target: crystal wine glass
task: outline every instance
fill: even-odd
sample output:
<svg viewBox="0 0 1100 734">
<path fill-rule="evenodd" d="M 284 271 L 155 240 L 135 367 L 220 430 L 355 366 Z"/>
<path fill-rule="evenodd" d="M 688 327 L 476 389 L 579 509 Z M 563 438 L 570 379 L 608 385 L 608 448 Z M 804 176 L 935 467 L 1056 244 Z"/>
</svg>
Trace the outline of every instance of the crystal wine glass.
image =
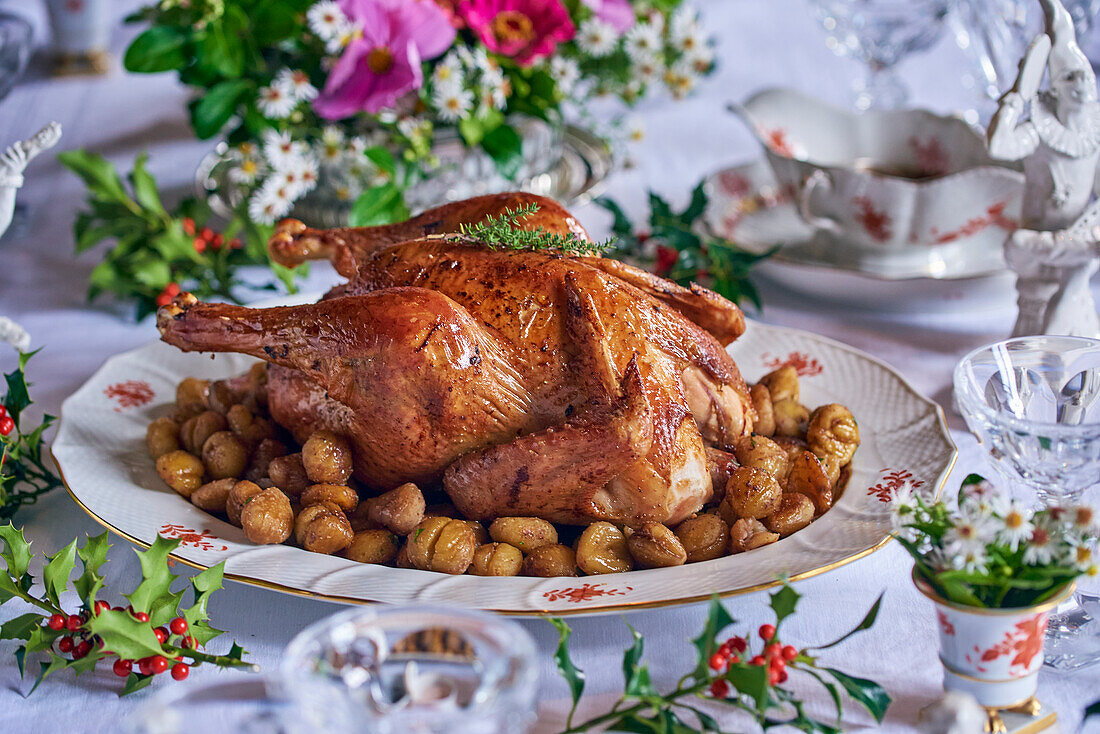
<svg viewBox="0 0 1100 734">
<path fill-rule="evenodd" d="M 1080 501 L 1085 490 L 1100 482 L 1100 341 L 1077 337 L 1044 335 L 1010 339 L 978 349 L 962 359 L 954 373 L 955 404 L 971 430 L 992 457 L 994 468 L 1012 484 L 1035 494 L 1043 504 L 1068 504 Z M 1079 595 L 1050 618 L 1046 649 L 1048 665 L 1071 670 L 1100 661 L 1100 623 L 1086 614 Z"/>
<path fill-rule="evenodd" d="M 820 21 L 828 34 L 828 44 L 836 53 L 853 55 L 862 59 L 868 67 L 866 78 L 855 85 L 857 109 L 882 108 L 888 109 L 901 107 L 908 98 L 908 91 L 896 75 L 895 66 L 900 59 L 913 52 L 925 49 L 934 44 L 943 31 L 945 18 L 954 0 L 814 0 Z"/>
<path fill-rule="evenodd" d="M 537 673 L 534 641 L 518 624 L 488 613 L 453 608 L 413 606 L 360 608 L 337 614 L 304 630 L 292 641 L 285 654 L 282 670 L 287 680 L 323 680 L 341 684 L 346 699 L 368 732 L 387 734 L 522 734 L 533 724 Z"/>
</svg>

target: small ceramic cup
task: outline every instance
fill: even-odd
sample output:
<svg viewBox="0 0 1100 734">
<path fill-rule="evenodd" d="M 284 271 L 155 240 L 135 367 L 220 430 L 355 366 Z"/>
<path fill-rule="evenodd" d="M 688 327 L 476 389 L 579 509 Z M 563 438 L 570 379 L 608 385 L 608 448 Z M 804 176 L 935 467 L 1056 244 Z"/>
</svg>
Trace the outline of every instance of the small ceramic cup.
<svg viewBox="0 0 1100 734">
<path fill-rule="evenodd" d="M 1043 664 L 1043 647 L 1049 613 L 1073 593 L 1074 584 L 1069 584 L 1054 597 L 1034 607 L 998 609 L 969 607 L 951 602 L 938 595 L 928 583 L 914 572 L 913 580 L 918 590 L 935 603 L 940 636 L 940 659 L 944 669 L 944 688 L 948 691 L 958 690 L 972 695 L 985 707 L 998 710 L 1018 709 L 1028 706 L 1036 692 L 1039 671 Z"/>
</svg>

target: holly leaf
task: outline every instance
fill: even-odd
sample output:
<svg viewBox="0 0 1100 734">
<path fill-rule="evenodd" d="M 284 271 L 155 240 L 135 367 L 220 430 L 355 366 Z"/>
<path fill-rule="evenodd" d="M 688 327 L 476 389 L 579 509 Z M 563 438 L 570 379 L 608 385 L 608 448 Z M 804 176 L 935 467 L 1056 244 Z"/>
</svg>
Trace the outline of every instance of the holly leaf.
<svg viewBox="0 0 1100 734">
<path fill-rule="evenodd" d="M 85 626 L 91 633 L 99 636 L 103 641 L 105 649 L 125 659 L 138 659 L 163 653 L 164 651 L 149 622 L 141 622 L 133 618 L 127 611 L 108 609 L 91 618 Z"/>
<path fill-rule="evenodd" d="M 28 693 L 28 695 L 32 694 L 47 676 L 57 671 L 69 667 L 72 661 L 66 659 L 55 653 L 50 652 L 50 662 L 42 662 L 39 673 L 36 677 L 34 684 Z"/>
<path fill-rule="evenodd" d="M 0 626 L 0 639 L 19 639 L 24 640 L 28 639 L 35 629 L 41 627 L 44 619 L 44 615 L 32 612 L 21 615 L 9 620 Z"/>
<path fill-rule="evenodd" d="M 821 670 L 832 675 L 848 694 L 852 698 L 864 706 L 877 722 L 881 723 L 892 700 L 888 693 L 878 684 L 873 681 L 850 676 L 838 670 L 830 668 L 822 668 Z"/>
<path fill-rule="evenodd" d="M 565 680 L 569 688 L 572 700 L 572 704 L 568 719 L 570 723 L 585 686 L 585 673 L 574 665 L 569 653 L 569 641 L 572 631 L 566 622 L 560 618 L 550 618 L 550 622 L 559 631 L 559 642 L 554 655 L 554 659 L 559 673 Z"/>
<path fill-rule="evenodd" d="M 167 562 L 169 553 L 179 545 L 179 540 L 158 536 L 147 551 L 136 551 L 142 569 L 143 579 L 136 589 L 126 597 L 137 612 L 149 612 L 159 600 L 171 594 L 170 587 L 175 577 L 169 570 Z"/>
<path fill-rule="evenodd" d="M 611 228 L 612 233 L 621 238 L 633 236 L 633 226 L 628 216 L 619 204 L 613 200 L 607 197 L 600 197 L 595 200 L 595 203 L 610 212 L 613 217 L 613 222 Z"/>
<path fill-rule="evenodd" d="M 768 673 L 767 666 L 758 666 L 742 664 L 730 665 L 724 676 L 739 692 L 752 700 L 759 711 L 765 704 L 768 698 L 769 688 L 767 677 Z"/>
<path fill-rule="evenodd" d="M 29 394 L 24 372 L 21 367 L 14 371 L 4 375 L 7 387 L 7 391 L 3 402 L 10 416 L 18 424 L 21 413 L 32 403 Z"/>
<path fill-rule="evenodd" d="M 147 676 L 136 673 L 130 673 L 126 680 L 125 685 L 118 695 L 121 697 L 126 696 L 141 690 L 150 685 L 154 681 L 154 676 Z"/>
<path fill-rule="evenodd" d="M 687 208 L 681 213 L 680 218 L 684 224 L 691 225 L 704 213 L 708 202 L 708 198 L 705 192 L 705 180 L 699 183 L 693 191 L 690 202 Z"/>
<path fill-rule="evenodd" d="M 53 605 L 59 607 L 60 603 L 59 597 L 61 593 L 67 589 L 70 575 L 75 565 L 76 551 L 76 538 L 50 558 L 43 569 L 43 581 L 47 597 Z"/>
<path fill-rule="evenodd" d="M 809 648 L 815 650 L 823 650 L 831 648 L 838 645 L 859 632 L 870 628 L 875 623 L 885 592 L 882 592 L 868 611 L 860 623 L 854 628 L 836 640 L 826 645 Z"/>
<path fill-rule="evenodd" d="M 199 620 L 193 623 L 189 623 L 189 627 L 188 634 L 195 638 L 199 645 L 205 646 L 212 640 L 223 634 L 225 631 L 214 628 L 206 620 Z"/>
<path fill-rule="evenodd" d="M 776 625 L 779 626 L 784 619 L 793 614 L 801 597 L 790 585 L 784 584 L 781 588 L 770 596 L 770 605 L 776 616 Z"/>
<path fill-rule="evenodd" d="M 86 607 L 91 608 L 94 604 L 98 590 L 104 586 L 104 578 L 99 574 L 99 570 L 107 560 L 107 552 L 110 547 L 106 531 L 97 536 L 89 537 L 84 545 L 76 551 L 81 560 L 83 569 L 82 574 L 73 583 L 73 587 Z"/>
<path fill-rule="evenodd" d="M 224 568 L 224 561 L 203 571 L 192 578 L 191 582 L 194 594 L 192 606 L 182 612 L 181 616 L 188 622 L 189 626 L 194 627 L 199 623 L 209 618 L 207 607 L 208 601 L 212 593 L 222 588 Z M 212 632 L 217 632 L 208 639 L 211 639 L 222 632 L 209 628 Z"/>
<path fill-rule="evenodd" d="M 814 678 L 825 688 L 834 704 L 836 711 L 836 721 L 839 726 L 843 713 L 842 699 L 837 685 L 825 679 L 822 675 L 811 669 L 804 668 L 802 669 Z"/>
<path fill-rule="evenodd" d="M 708 662 L 718 646 L 716 638 L 725 628 L 735 624 L 735 620 L 731 617 L 717 595 L 714 595 L 711 600 L 706 620 L 703 629 L 698 637 L 691 640 L 696 649 L 698 658 L 694 674 L 697 679 L 702 680 L 708 675 Z"/>
<path fill-rule="evenodd" d="M 0 552 L 0 559 L 4 560 L 7 572 L 13 581 L 19 581 L 27 572 L 31 557 L 30 547 L 23 534 L 22 528 L 16 529 L 10 522 L 4 526 L 0 526 L 0 537 L 4 542 L 4 550 Z"/>
<path fill-rule="evenodd" d="M 148 159 L 148 153 L 141 153 L 136 158 L 129 177 L 134 191 L 134 197 L 143 208 L 163 216 L 168 216 L 160 198 L 156 182 L 145 166 Z"/>
<path fill-rule="evenodd" d="M 78 149 L 59 153 L 57 157 L 59 161 L 82 179 L 92 195 L 98 199 L 121 204 L 132 210 L 136 206 L 127 193 L 114 166 L 101 155 Z"/>
</svg>

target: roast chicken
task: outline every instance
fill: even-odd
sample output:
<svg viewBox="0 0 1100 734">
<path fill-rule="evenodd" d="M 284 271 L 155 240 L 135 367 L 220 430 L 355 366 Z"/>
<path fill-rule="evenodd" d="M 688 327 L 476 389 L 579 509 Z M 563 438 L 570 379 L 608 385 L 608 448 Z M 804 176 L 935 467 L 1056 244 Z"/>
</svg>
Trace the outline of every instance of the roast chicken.
<svg viewBox="0 0 1100 734">
<path fill-rule="evenodd" d="M 449 204 L 393 226 L 314 230 L 293 219 L 282 222 L 270 242 L 272 258 L 291 267 L 307 259 L 328 258 L 348 280 L 315 304 L 261 309 L 199 302 L 186 293 L 158 312 L 161 339 L 186 351 L 239 352 L 268 361 L 269 407 L 273 418 L 301 441 L 320 428 L 347 435 L 353 447 L 355 476 L 368 490 L 383 491 L 407 482 L 442 488 L 465 517 L 534 516 L 565 524 L 605 520 L 635 526 L 650 522 L 675 523 L 700 510 L 713 494 L 705 447 L 727 447 L 751 432 L 754 415 L 746 384 L 724 346 L 744 332 L 744 317 L 736 305 L 701 287 L 684 288 L 616 260 L 543 251 L 497 250 L 455 234 L 465 225 L 532 203 L 539 209 L 515 225 L 585 238 L 589 235 L 567 211 L 552 200 L 525 194 L 504 194 Z"/>
</svg>

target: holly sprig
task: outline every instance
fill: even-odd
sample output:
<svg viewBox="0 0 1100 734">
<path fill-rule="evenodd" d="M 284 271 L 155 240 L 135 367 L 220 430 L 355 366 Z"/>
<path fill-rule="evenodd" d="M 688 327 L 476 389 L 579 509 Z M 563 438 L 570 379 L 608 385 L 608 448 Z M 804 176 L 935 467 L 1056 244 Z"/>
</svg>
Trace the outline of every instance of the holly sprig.
<svg viewBox="0 0 1100 734">
<path fill-rule="evenodd" d="M 44 456 L 44 434 L 56 419 L 47 413 L 37 425 L 29 426 L 24 419 L 24 411 L 32 404 L 26 374 L 27 363 L 39 350 L 30 353 L 19 351 L 16 370 L 3 375 L 6 386 L 6 391 L 0 404 L 0 520 L 10 520 L 23 505 L 34 504 L 40 496 L 60 486 L 61 481 L 51 468 L 47 466 Z"/>
<path fill-rule="evenodd" d="M 691 641 L 697 652 L 696 666 L 681 678 L 674 690 L 661 694 L 653 684 L 648 667 L 643 662 L 644 638 L 628 624 L 634 643 L 623 654 L 624 691 L 609 712 L 580 723 L 572 722 L 585 686 L 585 674 L 572 662 L 569 652 L 570 627 L 560 618 L 550 620 L 559 631 L 559 642 L 554 658 L 559 671 L 570 689 L 572 705 L 563 734 L 608 730 L 654 734 L 689 734 L 703 732 L 720 734 L 724 731 L 715 716 L 700 707 L 734 709 L 749 715 L 763 730 L 783 726 L 820 734 L 839 733 L 844 701 L 842 692 L 865 708 L 881 724 L 892 697 L 877 683 L 819 664 L 819 652 L 835 647 L 874 624 L 882 602 L 881 594 L 858 625 L 829 644 L 799 649 L 781 641 L 781 624 L 794 613 L 801 596 L 786 584 L 769 596 L 776 622 L 760 626 L 756 643 L 749 634 L 718 641 L 725 630 L 737 623 L 717 597 L 712 598 L 702 632 Z M 803 673 L 824 687 L 836 707 L 836 721 L 826 722 L 811 717 L 795 693 L 783 685 L 791 671 Z"/>
<path fill-rule="evenodd" d="M 90 275 L 88 294 L 89 301 L 106 292 L 136 303 L 136 315 L 139 320 L 184 290 L 202 299 L 219 298 L 236 301 L 232 290 L 242 284 L 237 268 L 248 265 L 269 265 L 288 291 L 294 292 L 294 277 L 305 275 L 306 269 L 291 270 L 269 261 L 266 245 L 273 228 L 254 223 L 241 208 L 219 233 L 213 229 L 213 215 L 206 202 L 187 198 L 171 210 L 165 206 L 155 179 L 146 168 L 147 154 L 138 155 L 128 176 L 129 188 L 113 165 L 103 157 L 80 149 L 59 154 L 58 160 L 86 183 L 88 210 L 77 213 L 73 229 L 76 254 L 82 254 L 105 240 L 113 243 Z M 273 290 L 274 282 L 259 287 Z"/>
<path fill-rule="evenodd" d="M 701 221 L 708 202 L 704 181 L 693 189 L 689 204 L 682 211 L 676 212 L 667 200 L 653 192 L 649 192 L 649 215 L 647 229 L 636 228 L 620 205 L 608 197 L 598 198 L 595 202 L 613 214 L 612 231 L 616 240 L 616 246 L 610 255 L 639 262 L 661 276 L 685 286 L 697 281 L 738 304 L 749 301 L 759 310 L 761 306 L 759 293 L 749 278 L 752 267 L 772 255 L 779 248 L 774 248 L 763 253 L 753 253 L 738 247 L 735 243 L 710 233 Z"/>
<path fill-rule="evenodd" d="M 170 670 L 173 679 L 184 680 L 192 667 L 208 664 L 224 668 L 256 668 L 244 659 L 245 651 L 235 641 L 228 652 L 219 656 L 199 649 L 224 633 L 209 624 L 208 603 L 211 595 L 222 587 L 223 563 L 208 569 L 190 578 L 191 605 L 183 606 L 186 589 L 171 590 L 178 577 L 168 567 L 168 555 L 181 541 L 158 537 L 147 551 L 137 551 L 143 578 L 130 594 L 121 595 L 130 602 L 126 608 L 110 605 L 104 598 L 106 590 L 101 568 L 106 562 L 109 545 L 106 532 L 88 539 L 78 548 L 76 539 L 46 560 L 41 576 L 42 594 L 31 593 L 37 581 L 29 571 L 32 553 L 22 531 L 9 524 L 0 527 L 4 573 L 0 575 L 0 606 L 16 598 L 37 609 L 0 624 L 0 640 L 22 640 L 15 654 L 21 676 L 27 677 L 28 656 L 42 656 L 31 692 L 48 676 L 66 669 L 78 676 L 94 669 L 100 661 L 114 659 L 113 671 L 126 679 L 119 695 L 127 695 L 148 686 L 156 675 Z M 60 598 L 71 588 L 80 600 L 79 610 L 67 613 Z M 79 558 L 80 574 L 70 581 Z"/>
</svg>

